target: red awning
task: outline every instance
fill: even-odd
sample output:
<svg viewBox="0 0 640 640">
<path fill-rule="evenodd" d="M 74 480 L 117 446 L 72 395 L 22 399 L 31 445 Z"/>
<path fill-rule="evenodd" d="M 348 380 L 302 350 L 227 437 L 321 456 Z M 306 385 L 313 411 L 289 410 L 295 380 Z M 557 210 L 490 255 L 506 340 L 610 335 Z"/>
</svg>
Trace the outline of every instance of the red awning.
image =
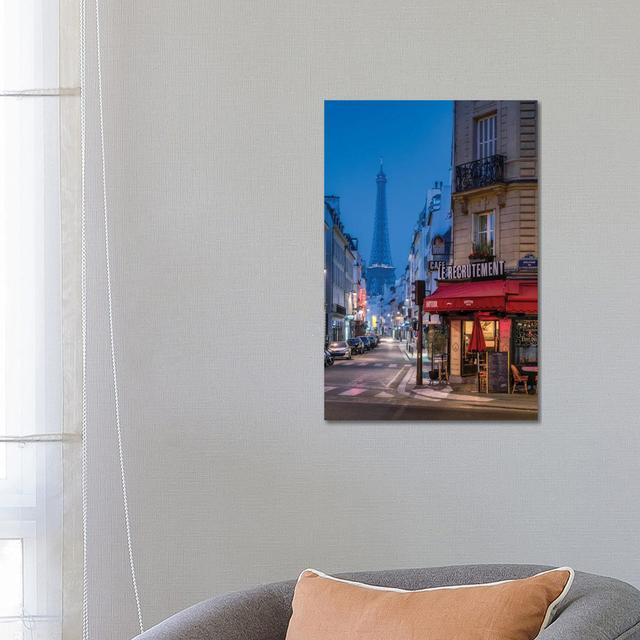
<svg viewBox="0 0 640 640">
<path fill-rule="evenodd" d="M 533 281 L 515 280 L 518 284 L 518 289 L 517 293 L 507 293 L 507 299 L 506 310 L 510 313 L 517 313 L 538 314 L 538 294 L 537 281 Z"/>
<path fill-rule="evenodd" d="M 434 314 L 468 311 L 483 311 L 521 313 L 537 313 L 537 282 L 514 279 L 510 280 L 500 279 L 478 281 L 456 282 L 441 281 L 433 294 L 425 298 L 423 311 Z"/>
<path fill-rule="evenodd" d="M 466 311 L 506 311 L 505 288 L 505 280 L 486 280 L 484 281 L 456 282 L 439 282 L 437 290 L 431 295 L 424 299 L 424 311 L 434 314 L 440 313 Z"/>
</svg>

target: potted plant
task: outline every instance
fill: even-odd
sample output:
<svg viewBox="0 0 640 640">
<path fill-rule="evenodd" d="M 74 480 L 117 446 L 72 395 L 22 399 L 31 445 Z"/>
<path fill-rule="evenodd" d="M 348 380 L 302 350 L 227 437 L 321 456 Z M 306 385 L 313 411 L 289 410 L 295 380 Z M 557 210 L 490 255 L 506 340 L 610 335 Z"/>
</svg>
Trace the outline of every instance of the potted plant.
<svg viewBox="0 0 640 640">
<path fill-rule="evenodd" d="M 469 256 L 470 262 L 474 263 L 481 262 L 485 262 L 493 259 L 494 255 L 493 254 L 492 246 L 484 242 L 480 242 L 478 243 L 474 243 L 472 247 L 472 252 Z"/>
<path fill-rule="evenodd" d="M 440 382 L 444 379 L 449 380 L 446 374 L 447 366 L 447 335 L 445 329 L 442 325 L 429 325 L 427 332 L 427 336 L 426 343 L 431 362 L 431 369 L 429 372 L 429 377 L 432 383 L 436 381 Z"/>
</svg>

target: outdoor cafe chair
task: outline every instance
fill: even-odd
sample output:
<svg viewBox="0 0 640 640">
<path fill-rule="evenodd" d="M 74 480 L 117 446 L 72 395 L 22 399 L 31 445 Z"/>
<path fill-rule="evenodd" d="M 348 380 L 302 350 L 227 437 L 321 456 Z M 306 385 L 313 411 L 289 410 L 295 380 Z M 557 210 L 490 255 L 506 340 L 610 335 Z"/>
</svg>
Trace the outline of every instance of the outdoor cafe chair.
<svg viewBox="0 0 640 640">
<path fill-rule="evenodd" d="M 518 385 L 522 385 L 524 392 L 528 395 L 528 376 L 520 374 L 516 366 L 512 363 L 511 367 L 513 378 L 513 384 L 512 393 L 516 392 Z"/>
</svg>

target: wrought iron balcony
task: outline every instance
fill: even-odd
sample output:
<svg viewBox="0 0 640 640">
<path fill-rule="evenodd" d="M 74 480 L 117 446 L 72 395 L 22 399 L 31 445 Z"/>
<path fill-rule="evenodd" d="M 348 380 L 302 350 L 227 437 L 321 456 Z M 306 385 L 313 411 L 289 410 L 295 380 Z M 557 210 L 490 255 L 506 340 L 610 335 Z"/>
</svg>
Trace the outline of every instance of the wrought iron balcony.
<svg viewBox="0 0 640 640">
<path fill-rule="evenodd" d="M 504 181 L 504 165 L 505 157 L 502 155 L 494 155 L 484 158 L 456 166 L 456 192 L 460 192 L 483 187 L 502 182 Z"/>
</svg>

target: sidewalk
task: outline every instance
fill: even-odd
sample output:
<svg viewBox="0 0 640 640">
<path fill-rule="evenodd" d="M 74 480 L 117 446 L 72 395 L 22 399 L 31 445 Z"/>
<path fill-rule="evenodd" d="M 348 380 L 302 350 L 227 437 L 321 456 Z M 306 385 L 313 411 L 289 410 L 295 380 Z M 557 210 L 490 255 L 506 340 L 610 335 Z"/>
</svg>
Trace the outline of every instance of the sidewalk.
<svg viewBox="0 0 640 640">
<path fill-rule="evenodd" d="M 433 402 L 450 401 L 466 404 L 491 406 L 493 408 L 500 408 L 533 412 L 538 411 L 538 395 L 521 393 L 513 394 L 502 393 L 498 394 L 493 393 L 489 394 L 477 392 L 476 381 L 457 384 L 430 384 L 426 375 L 423 387 L 415 387 L 415 369 L 410 369 L 401 383 L 401 393 Z"/>
<path fill-rule="evenodd" d="M 409 344 L 409 348 L 408 350 L 406 342 L 399 342 L 398 345 L 401 351 L 405 357 L 409 362 L 415 363 L 417 359 L 416 349 L 414 345 Z M 423 353 L 423 367 L 426 372 L 427 364 L 430 369 L 430 359 L 425 350 Z"/>
</svg>

